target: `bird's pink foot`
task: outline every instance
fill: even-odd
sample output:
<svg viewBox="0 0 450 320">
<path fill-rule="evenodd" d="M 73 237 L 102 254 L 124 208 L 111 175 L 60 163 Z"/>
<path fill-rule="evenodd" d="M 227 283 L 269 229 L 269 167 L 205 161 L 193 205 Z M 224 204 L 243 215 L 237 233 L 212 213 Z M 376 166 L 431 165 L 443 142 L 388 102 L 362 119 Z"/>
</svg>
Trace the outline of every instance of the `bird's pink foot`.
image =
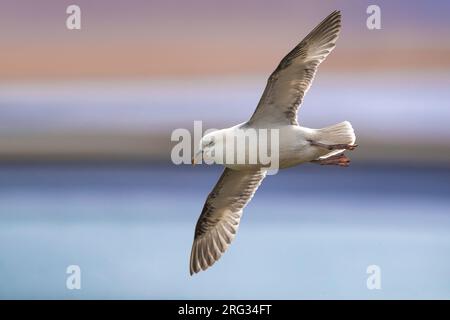
<svg viewBox="0 0 450 320">
<path fill-rule="evenodd" d="M 312 163 L 316 163 L 322 165 L 336 165 L 344 167 L 348 167 L 350 163 L 350 159 L 347 157 L 342 153 L 339 154 L 335 155 L 334 155 L 324 159 L 319 159 L 311 161 Z"/>
</svg>

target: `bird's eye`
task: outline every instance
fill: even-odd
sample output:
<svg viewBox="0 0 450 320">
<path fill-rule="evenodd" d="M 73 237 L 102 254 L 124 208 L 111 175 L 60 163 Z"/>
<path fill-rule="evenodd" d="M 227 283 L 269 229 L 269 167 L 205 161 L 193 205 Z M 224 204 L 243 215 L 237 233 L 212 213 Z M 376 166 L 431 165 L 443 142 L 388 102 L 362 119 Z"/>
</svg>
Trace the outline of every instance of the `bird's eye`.
<svg viewBox="0 0 450 320">
<path fill-rule="evenodd" d="M 215 143 L 213 142 L 215 141 L 212 140 L 204 142 L 203 146 L 202 148 L 204 149 L 210 147 Z"/>
<path fill-rule="evenodd" d="M 214 139 L 210 139 L 212 140 L 207 141 L 204 143 L 204 147 L 209 147 L 213 145 L 214 143 Z"/>
</svg>

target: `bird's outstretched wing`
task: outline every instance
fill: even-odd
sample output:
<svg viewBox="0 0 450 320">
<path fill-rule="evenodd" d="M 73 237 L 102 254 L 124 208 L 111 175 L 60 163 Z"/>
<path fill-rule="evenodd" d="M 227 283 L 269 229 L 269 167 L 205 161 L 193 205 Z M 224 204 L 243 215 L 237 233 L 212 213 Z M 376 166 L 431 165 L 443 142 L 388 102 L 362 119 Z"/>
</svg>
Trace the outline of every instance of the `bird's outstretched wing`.
<svg viewBox="0 0 450 320">
<path fill-rule="evenodd" d="M 237 231 L 244 207 L 246 206 L 253 196 L 266 174 L 265 169 L 246 171 L 237 171 L 226 168 L 219 180 L 205 202 L 204 207 L 196 225 L 194 241 L 192 248 L 190 262 L 190 275 L 205 270 L 216 262 L 226 250 L 234 238 Z"/>
<path fill-rule="evenodd" d="M 319 64 L 323 61 L 334 48 L 341 26 L 341 12 L 335 11 L 326 18 L 313 30 L 289 53 L 284 57 L 276 69 L 269 78 L 266 87 L 257 107 L 249 122 L 250 124 L 259 123 L 257 124 L 273 123 L 297 125 L 297 112 L 298 108 L 302 102 L 304 96 L 311 85 Z"/>
</svg>

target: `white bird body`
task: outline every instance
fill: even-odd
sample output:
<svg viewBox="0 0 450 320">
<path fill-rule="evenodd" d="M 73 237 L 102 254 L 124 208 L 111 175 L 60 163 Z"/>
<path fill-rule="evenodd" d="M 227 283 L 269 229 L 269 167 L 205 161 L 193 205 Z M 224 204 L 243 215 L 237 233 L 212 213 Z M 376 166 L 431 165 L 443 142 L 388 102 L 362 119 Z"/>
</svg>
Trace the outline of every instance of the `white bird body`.
<svg viewBox="0 0 450 320">
<path fill-rule="evenodd" d="M 349 160 L 342 151 L 355 149 L 355 136 L 351 124 L 346 121 L 320 129 L 312 129 L 300 126 L 297 121 L 297 112 L 313 80 L 319 65 L 334 48 L 341 26 L 341 15 L 339 11 L 335 11 L 326 18 L 313 30 L 290 52 L 282 60 L 268 80 L 267 85 L 255 111 L 249 121 L 230 128 L 219 130 L 205 135 L 200 142 L 199 151 L 193 158 L 193 164 L 200 153 L 206 161 L 214 160 L 226 167 L 221 177 L 207 198 L 196 226 L 190 261 L 190 274 L 196 273 L 213 265 L 226 250 L 236 235 L 244 207 L 248 204 L 266 175 L 269 164 L 261 151 L 271 155 L 271 163 L 276 159 L 278 168 L 286 168 L 308 162 L 337 165 L 345 167 L 349 165 Z M 256 134 L 257 144 L 246 143 L 247 139 L 252 139 L 252 134 Z M 237 142 L 229 148 L 227 141 Z M 268 144 L 261 143 L 265 134 Z"/>
<path fill-rule="evenodd" d="M 282 169 L 308 162 L 342 152 L 342 149 L 333 150 L 331 151 L 324 148 L 313 145 L 309 142 L 316 141 L 325 144 L 352 144 L 356 141 L 352 126 L 349 122 L 345 121 L 344 122 L 328 127 L 321 129 L 313 129 L 296 125 L 287 125 L 255 126 L 249 128 L 246 123 L 212 132 L 203 137 L 201 144 L 214 140 L 216 149 L 223 149 L 223 161 L 219 164 L 223 164 L 226 167 L 235 170 L 241 170 L 258 169 L 262 167 L 268 167 L 268 165 L 261 163 L 260 157 L 258 156 L 255 164 L 245 163 L 227 162 L 227 151 L 231 151 L 238 155 L 237 144 L 237 139 L 241 139 L 248 136 L 247 131 L 251 129 L 256 131 L 258 139 L 259 130 L 276 129 L 279 135 L 279 144 L 277 146 L 279 154 L 278 159 L 279 163 L 278 168 Z M 251 149 L 248 143 L 241 142 L 246 148 L 240 151 L 245 152 L 245 159 L 249 159 Z M 225 143 L 231 139 L 235 141 L 235 146 L 233 150 L 227 149 Z M 211 161 L 214 159 L 209 152 L 203 154 L 204 158 Z M 267 143 L 267 154 L 274 154 L 271 148 L 272 144 Z M 238 131 L 242 131 L 245 135 L 240 135 Z M 257 148 L 259 154 L 259 145 Z"/>
</svg>

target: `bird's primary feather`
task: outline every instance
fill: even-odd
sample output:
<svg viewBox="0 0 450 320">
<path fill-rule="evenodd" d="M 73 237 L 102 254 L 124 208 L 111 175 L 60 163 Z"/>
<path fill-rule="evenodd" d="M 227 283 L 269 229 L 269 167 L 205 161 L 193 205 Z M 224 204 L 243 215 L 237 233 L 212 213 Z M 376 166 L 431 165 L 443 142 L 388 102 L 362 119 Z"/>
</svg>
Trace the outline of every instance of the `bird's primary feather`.
<svg viewBox="0 0 450 320">
<path fill-rule="evenodd" d="M 195 237 L 191 252 L 190 267 L 190 273 L 193 274 L 206 269 L 215 263 L 225 251 L 234 238 L 237 232 L 241 216 L 244 208 L 253 196 L 266 174 L 265 170 L 237 171 L 227 168 L 223 172 L 219 180 L 205 202 L 204 207 L 197 223 L 195 231 Z"/>
<path fill-rule="evenodd" d="M 297 118 L 297 111 L 303 100 L 304 96 L 310 87 L 314 78 L 318 67 L 325 59 L 334 48 L 341 28 L 341 15 L 339 11 L 335 11 L 326 18 L 314 29 L 290 52 L 284 57 L 276 69 L 269 78 L 266 87 L 257 107 L 249 122 L 251 124 L 261 124 L 272 123 L 298 125 Z"/>
</svg>

